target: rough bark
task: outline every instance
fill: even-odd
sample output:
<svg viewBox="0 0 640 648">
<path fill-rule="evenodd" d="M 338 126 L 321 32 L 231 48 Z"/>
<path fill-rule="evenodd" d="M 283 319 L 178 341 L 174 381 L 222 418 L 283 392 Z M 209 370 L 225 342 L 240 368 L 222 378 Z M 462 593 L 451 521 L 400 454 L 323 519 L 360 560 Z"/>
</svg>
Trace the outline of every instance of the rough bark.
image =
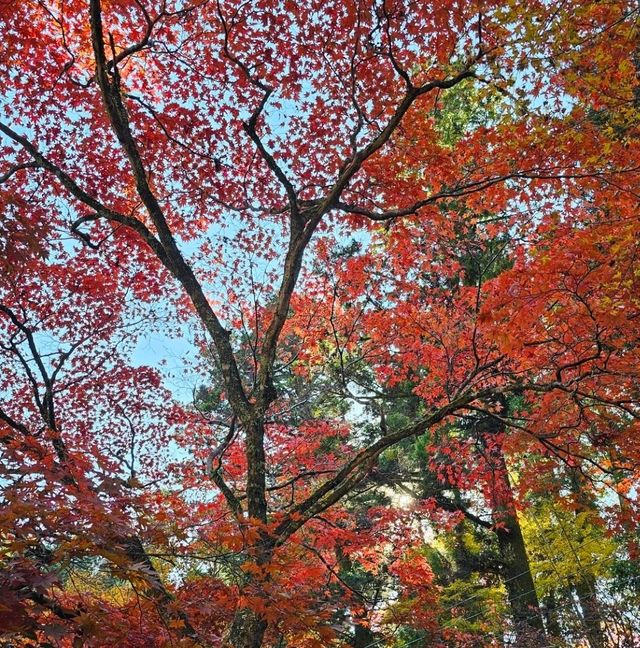
<svg viewBox="0 0 640 648">
<path fill-rule="evenodd" d="M 530 637 L 532 628 L 539 635 L 543 634 L 544 629 L 538 600 L 522 534 L 517 518 L 513 515 L 504 519 L 504 527 L 496 531 L 503 567 L 504 582 L 507 592 L 513 617 L 516 634 L 520 640 L 524 636 Z"/>
<path fill-rule="evenodd" d="M 489 452 L 493 470 L 493 488 L 494 498 L 492 504 L 494 521 L 497 525 L 496 533 L 503 569 L 504 582 L 511 608 L 518 645 L 535 645 L 535 640 L 542 641 L 544 636 L 544 626 L 539 602 L 530 568 L 528 556 L 515 505 L 515 501 L 504 455 L 499 444 L 490 446 Z M 499 434 L 502 430 L 502 425 L 497 419 L 491 419 L 486 422 L 489 434 Z"/>
<path fill-rule="evenodd" d="M 235 616 L 228 636 L 224 642 L 222 648 L 262 648 L 265 633 L 267 628 L 267 622 L 258 614 L 245 608 L 238 611 Z"/>
</svg>

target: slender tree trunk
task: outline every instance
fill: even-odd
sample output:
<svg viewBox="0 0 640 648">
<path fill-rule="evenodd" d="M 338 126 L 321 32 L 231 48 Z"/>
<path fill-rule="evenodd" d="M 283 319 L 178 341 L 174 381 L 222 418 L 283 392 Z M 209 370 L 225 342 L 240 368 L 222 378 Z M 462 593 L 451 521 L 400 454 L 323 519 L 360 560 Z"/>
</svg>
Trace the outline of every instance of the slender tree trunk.
<svg viewBox="0 0 640 648">
<path fill-rule="evenodd" d="M 577 564 L 578 572 L 575 583 L 574 588 L 579 600 L 582 613 L 584 629 L 591 648 L 601 648 L 606 645 L 606 639 L 603 629 L 604 623 L 599 602 L 596 595 L 596 580 L 593 574 L 584 570 L 583 565 Z M 575 514 L 580 512 L 587 513 L 595 509 L 594 501 L 588 489 L 588 485 L 584 477 L 578 470 L 574 468 L 571 472 L 570 486 L 580 507 Z M 583 539 L 581 531 L 578 536 L 578 541 L 582 543 Z"/>
<path fill-rule="evenodd" d="M 364 648 L 375 642 L 375 636 L 369 627 L 356 623 L 353 644 L 352 644 L 354 648 Z"/>
<path fill-rule="evenodd" d="M 503 520 L 505 527 L 496 530 L 502 562 L 504 566 L 504 583 L 507 591 L 517 636 L 521 638 L 535 636 L 539 637 L 544 630 L 538 599 L 520 526 L 515 516 L 510 516 L 508 520 Z"/>
<path fill-rule="evenodd" d="M 268 624 L 262 614 L 247 607 L 238 607 L 236 611 L 230 628 L 223 641 L 221 648 L 262 648 Z M 253 578 L 244 586 L 244 592 L 259 597 L 263 591 L 264 578 Z M 253 559 L 257 565 L 264 565 L 270 560 L 271 554 L 267 549 L 260 553 L 260 547 L 258 556 Z M 265 599 L 264 606 L 268 605 L 269 601 Z"/>
<path fill-rule="evenodd" d="M 267 628 L 267 623 L 261 616 L 250 610 L 245 608 L 238 610 L 235 616 L 228 636 L 223 644 L 223 648 L 262 648 L 265 633 Z"/>
<path fill-rule="evenodd" d="M 575 585 L 575 589 L 580 605 L 582 611 L 583 623 L 586 635 L 591 648 L 603 648 L 606 644 L 606 639 L 603 630 L 603 620 L 600 608 L 600 605 L 595 593 L 595 578 L 589 574 L 583 574 L 577 578 Z"/>
<path fill-rule="evenodd" d="M 556 638 L 562 638 L 562 631 L 559 622 L 557 611 L 557 603 L 555 593 L 551 592 L 544 600 L 544 608 L 543 615 L 547 631 L 550 636 Z"/>
<path fill-rule="evenodd" d="M 266 497 L 266 470 L 264 444 L 264 425 L 262 417 L 257 417 L 245 421 L 247 473 L 246 493 L 247 497 L 247 512 L 249 519 L 266 524 L 268 517 Z M 223 648 L 262 648 L 268 623 L 260 613 L 245 607 L 239 607 L 236 612 L 229 632 L 223 643 Z M 272 558 L 273 546 L 267 534 L 263 532 L 258 543 L 248 549 L 250 559 L 259 567 L 266 565 Z M 265 576 L 252 579 L 245 588 L 260 597 Z"/>
<path fill-rule="evenodd" d="M 541 645 L 534 642 L 541 641 L 544 635 L 544 626 L 540 606 L 531 572 L 525 544 L 517 514 L 513 492 L 501 446 L 491 444 L 490 455 L 493 466 L 493 517 L 497 525 L 496 532 L 501 558 L 504 568 L 504 582 L 511 608 L 518 645 L 527 646 Z M 496 428 L 495 433 L 502 431 L 495 421 L 488 423 Z"/>
<path fill-rule="evenodd" d="M 351 610 L 354 626 L 354 635 L 349 644 L 355 648 L 364 648 L 375 642 L 375 635 L 370 629 L 367 623 L 367 619 L 368 613 L 366 607 L 357 614 Z M 337 546 L 336 551 L 336 555 L 340 569 L 341 577 L 347 577 L 354 567 L 349 556 L 344 554 L 341 548 Z M 377 599 L 377 593 L 375 598 Z"/>
</svg>

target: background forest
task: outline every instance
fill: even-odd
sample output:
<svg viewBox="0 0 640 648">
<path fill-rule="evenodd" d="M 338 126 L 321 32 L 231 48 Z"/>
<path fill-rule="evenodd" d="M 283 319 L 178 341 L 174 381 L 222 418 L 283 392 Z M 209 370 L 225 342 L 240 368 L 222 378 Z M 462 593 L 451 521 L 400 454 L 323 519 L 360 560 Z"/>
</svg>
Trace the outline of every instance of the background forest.
<svg viewBox="0 0 640 648">
<path fill-rule="evenodd" d="M 640 435 L 640 54 L 637 3 L 617 0 L 494 2 L 371 0 L 0 0 L 0 645 L 10 647 L 398 648 L 487 646 L 617 648 L 640 647 Z M 142 350 L 155 335 L 194 352 L 181 375 L 194 389 L 186 399 L 162 356 Z"/>
</svg>

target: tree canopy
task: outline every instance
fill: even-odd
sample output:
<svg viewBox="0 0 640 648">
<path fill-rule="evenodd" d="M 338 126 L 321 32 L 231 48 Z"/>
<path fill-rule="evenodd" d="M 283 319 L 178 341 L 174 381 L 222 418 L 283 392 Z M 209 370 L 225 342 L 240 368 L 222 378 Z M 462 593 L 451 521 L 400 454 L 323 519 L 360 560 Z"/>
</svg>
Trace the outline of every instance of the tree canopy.
<svg viewBox="0 0 640 648">
<path fill-rule="evenodd" d="M 640 386 L 640 58 L 637 3 L 630 0 L 419 2 L 400 0 L 5 0 L 0 3 L 0 599 L 0 639 L 15 646 L 195 646 L 227 648 L 355 646 L 633 646 L 639 637 L 638 510 Z M 176 397 L 159 360 L 136 361 L 135 350 L 153 332 L 192 339 L 200 354 L 192 402 Z"/>
</svg>

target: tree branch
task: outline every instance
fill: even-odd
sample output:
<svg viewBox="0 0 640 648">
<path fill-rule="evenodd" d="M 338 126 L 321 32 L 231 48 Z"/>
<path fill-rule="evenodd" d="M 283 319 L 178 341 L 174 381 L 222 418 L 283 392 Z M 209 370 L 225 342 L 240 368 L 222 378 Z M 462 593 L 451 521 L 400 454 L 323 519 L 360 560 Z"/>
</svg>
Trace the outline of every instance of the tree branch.
<svg viewBox="0 0 640 648">
<path fill-rule="evenodd" d="M 16 173 L 21 170 L 32 168 L 38 168 L 41 166 L 36 162 L 28 162 L 26 163 L 17 164 L 13 166 L 6 172 L 0 176 L 0 184 L 4 183 Z"/>
<path fill-rule="evenodd" d="M 434 425 L 486 394 L 485 392 L 464 394 L 435 411 L 427 417 L 409 426 L 382 438 L 375 443 L 359 452 L 337 472 L 333 478 L 326 481 L 307 498 L 291 510 L 275 530 L 276 544 L 281 544 L 293 533 L 306 523 L 309 519 L 325 510 L 340 500 L 356 484 L 365 477 L 373 461 L 386 449 L 405 439 L 422 434 Z"/>
<path fill-rule="evenodd" d="M 212 337 L 218 354 L 223 375 L 231 403 L 238 415 L 246 422 L 251 418 L 252 410 L 244 390 L 230 342 L 230 334 L 222 325 L 207 299 L 201 286 L 191 268 L 184 259 L 178 247 L 158 201 L 149 184 L 145 168 L 136 143 L 132 134 L 127 111 L 122 99 L 120 88 L 120 78 L 116 65 L 110 73 L 105 55 L 100 0 L 90 0 L 90 16 L 92 43 L 96 65 L 96 77 L 113 130 L 129 161 L 136 185 L 137 191 L 155 227 L 167 261 L 166 266 L 182 285 L 189 296 L 200 318 Z"/>
</svg>

